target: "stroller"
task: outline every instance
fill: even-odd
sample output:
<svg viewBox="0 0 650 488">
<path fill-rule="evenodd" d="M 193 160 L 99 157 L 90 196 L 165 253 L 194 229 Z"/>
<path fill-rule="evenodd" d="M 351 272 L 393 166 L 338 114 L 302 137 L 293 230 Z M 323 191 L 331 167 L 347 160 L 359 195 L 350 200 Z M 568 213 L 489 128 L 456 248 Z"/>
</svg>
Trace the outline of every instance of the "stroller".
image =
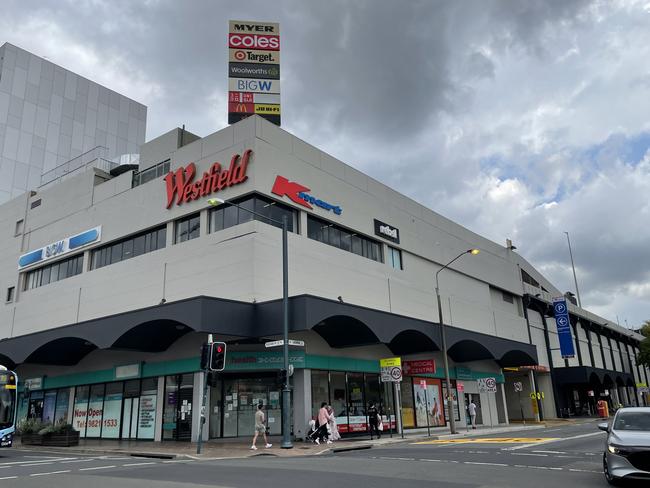
<svg viewBox="0 0 650 488">
<path fill-rule="evenodd" d="M 308 431 L 305 437 L 305 441 L 308 442 L 317 443 L 320 435 L 319 430 L 316 424 L 316 421 L 312 419 L 308 422 L 309 427 Z"/>
</svg>

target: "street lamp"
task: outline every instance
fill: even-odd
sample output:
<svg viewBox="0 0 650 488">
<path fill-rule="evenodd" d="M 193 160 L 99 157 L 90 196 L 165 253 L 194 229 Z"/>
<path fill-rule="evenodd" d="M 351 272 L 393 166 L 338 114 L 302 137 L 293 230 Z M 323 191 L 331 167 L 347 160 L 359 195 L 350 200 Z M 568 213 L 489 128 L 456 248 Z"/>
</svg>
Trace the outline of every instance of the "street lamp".
<svg viewBox="0 0 650 488">
<path fill-rule="evenodd" d="M 450 423 L 450 434 L 456 434 L 455 416 L 453 410 L 453 396 L 451 392 L 451 383 L 449 374 L 449 370 L 447 349 L 445 325 L 443 321 L 441 299 L 439 291 L 439 273 L 450 266 L 454 262 L 466 254 L 477 255 L 480 251 L 477 249 L 470 249 L 461 253 L 446 264 L 439 270 L 435 273 L 436 283 L 436 293 L 438 309 L 439 323 L 441 328 L 443 360 L 445 376 L 448 398 L 447 397 L 448 416 Z"/>
<path fill-rule="evenodd" d="M 252 210 L 243 207 L 236 203 L 226 201 L 220 198 L 212 198 L 208 200 L 208 204 L 212 206 L 217 206 L 221 204 L 227 203 L 241 210 L 248 212 L 265 220 L 281 225 L 282 231 L 282 254 L 283 266 L 282 270 L 283 280 L 283 293 L 282 304 L 283 326 L 283 337 L 284 377 L 282 407 L 282 437 L 281 448 L 285 449 L 289 449 L 293 447 L 290 432 L 290 401 L 289 368 L 288 331 L 288 253 L 288 220 L 287 215 L 283 215 L 281 221 L 260 214 Z"/>
</svg>

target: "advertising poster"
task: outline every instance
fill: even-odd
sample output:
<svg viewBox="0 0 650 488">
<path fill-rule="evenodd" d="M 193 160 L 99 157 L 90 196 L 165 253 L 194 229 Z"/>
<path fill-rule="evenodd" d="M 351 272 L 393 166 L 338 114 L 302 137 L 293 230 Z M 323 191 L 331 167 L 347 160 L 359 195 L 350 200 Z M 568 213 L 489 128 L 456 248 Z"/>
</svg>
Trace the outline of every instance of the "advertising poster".
<svg viewBox="0 0 650 488">
<path fill-rule="evenodd" d="M 138 439 L 153 439 L 155 432 L 155 419 L 156 413 L 157 395 L 142 395 L 140 398 L 140 408 L 138 422 Z"/>
<path fill-rule="evenodd" d="M 120 422 L 122 403 L 122 393 L 114 393 L 106 396 L 103 409 L 103 423 L 102 438 L 119 438 L 120 430 Z"/>
<path fill-rule="evenodd" d="M 414 378 L 413 381 L 414 387 L 415 413 L 417 426 L 421 427 L 429 425 L 434 426 L 444 425 L 444 419 L 442 415 L 442 406 L 440 394 L 440 384 L 438 380 Z M 422 384 L 423 379 L 426 385 L 426 389 Z M 427 414 L 428 416 L 428 425 L 427 422 Z"/>
<path fill-rule="evenodd" d="M 100 437 L 101 433 L 103 409 L 103 396 L 93 396 L 88 405 L 86 423 L 87 421 L 86 437 Z"/>
<path fill-rule="evenodd" d="M 86 424 L 87 418 L 87 398 L 75 399 L 73 418 L 73 425 L 74 429 L 80 431 L 80 437 L 85 437 Z"/>
</svg>

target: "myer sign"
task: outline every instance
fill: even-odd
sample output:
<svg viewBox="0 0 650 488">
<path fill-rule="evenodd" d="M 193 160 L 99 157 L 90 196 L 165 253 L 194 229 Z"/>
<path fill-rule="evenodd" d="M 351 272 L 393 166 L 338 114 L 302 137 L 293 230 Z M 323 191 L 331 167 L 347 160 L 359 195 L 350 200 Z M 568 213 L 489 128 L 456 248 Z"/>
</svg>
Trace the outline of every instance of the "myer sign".
<svg viewBox="0 0 650 488">
<path fill-rule="evenodd" d="M 374 219 L 375 234 L 381 237 L 391 241 L 398 244 L 400 243 L 399 233 L 398 229 L 376 219 Z"/>
</svg>

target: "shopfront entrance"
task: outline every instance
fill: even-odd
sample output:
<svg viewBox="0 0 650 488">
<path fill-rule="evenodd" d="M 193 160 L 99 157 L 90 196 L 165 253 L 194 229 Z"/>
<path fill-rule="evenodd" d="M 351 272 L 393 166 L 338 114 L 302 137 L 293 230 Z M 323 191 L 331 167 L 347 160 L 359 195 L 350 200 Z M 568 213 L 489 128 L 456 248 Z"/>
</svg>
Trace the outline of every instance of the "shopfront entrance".
<svg viewBox="0 0 650 488">
<path fill-rule="evenodd" d="M 218 380 L 211 390 L 210 395 L 210 438 L 252 436 L 254 432 L 254 415 L 259 403 L 263 403 L 268 431 L 272 435 L 280 435 L 282 422 L 281 397 L 281 387 L 277 382 L 275 374 L 262 373 L 257 377 L 239 377 L 227 376 Z"/>
<path fill-rule="evenodd" d="M 165 384 L 163 418 L 163 440 L 186 441 L 191 441 L 191 436 L 192 416 L 194 412 L 193 403 L 193 380 L 194 374 L 188 374 L 174 375 L 165 377 Z"/>
</svg>

